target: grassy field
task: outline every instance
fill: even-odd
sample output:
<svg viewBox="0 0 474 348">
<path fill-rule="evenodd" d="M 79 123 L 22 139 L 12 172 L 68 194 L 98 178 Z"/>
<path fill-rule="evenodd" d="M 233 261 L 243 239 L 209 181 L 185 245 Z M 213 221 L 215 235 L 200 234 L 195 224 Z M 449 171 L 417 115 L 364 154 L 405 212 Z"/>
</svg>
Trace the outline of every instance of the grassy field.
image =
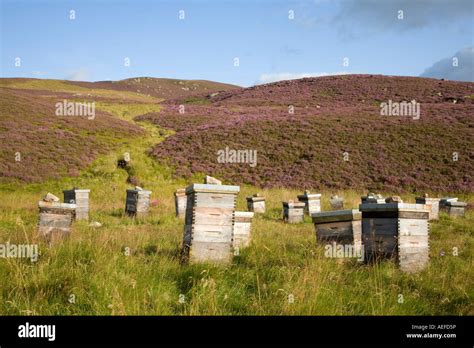
<svg viewBox="0 0 474 348">
<path fill-rule="evenodd" d="M 38 184 L 3 183 L 0 187 L 0 241 L 20 244 L 40 243 L 40 258 L 36 263 L 26 259 L 0 258 L 0 315 L 308 315 L 474 315 L 473 288 L 474 213 L 469 210 L 465 218 L 450 218 L 444 215 L 430 226 L 430 263 L 427 269 L 416 275 L 404 274 L 389 260 L 373 265 L 360 264 L 354 260 L 324 258 L 324 248 L 316 243 L 314 228 L 309 219 L 298 225 L 284 224 L 281 220 L 281 200 L 296 198 L 298 191 L 275 188 L 262 190 L 242 185 L 238 200 L 238 210 L 245 210 L 245 196 L 258 192 L 267 197 L 267 213 L 254 219 L 251 245 L 234 258 L 233 265 L 226 267 L 208 264 L 194 265 L 180 265 L 179 258 L 184 223 L 174 216 L 174 190 L 193 182 L 201 182 L 204 175 L 196 175 L 188 182 L 172 177 L 173 170 L 159 164 L 147 155 L 149 148 L 172 133 L 141 122 L 149 135 L 127 141 L 118 149 L 107 155 L 102 155 L 78 177 L 53 180 Z M 50 248 L 38 239 L 36 231 L 38 217 L 37 202 L 48 191 L 62 198 L 62 190 L 73 186 L 91 189 L 91 206 L 90 221 L 98 221 L 103 225 L 95 229 L 84 222 L 75 222 L 70 238 Z M 123 215 L 127 177 L 131 173 L 116 167 L 116 162 L 126 151 L 130 154 L 133 174 L 144 188 L 153 190 L 152 199 L 159 201 L 146 218 L 134 220 Z M 116 104 L 104 104 L 97 107 L 128 120 L 133 115 L 143 113 L 135 106 L 126 107 Z M 323 192 L 323 211 L 329 208 L 329 195 L 336 193 L 345 198 L 348 206 L 357 207 L 362 191 Z M 474 195 L 457 195 L 463 200 L 473 203 Z M 407 202 L 414 202 L 414 196 L 401 196 Z"/>
</svg>

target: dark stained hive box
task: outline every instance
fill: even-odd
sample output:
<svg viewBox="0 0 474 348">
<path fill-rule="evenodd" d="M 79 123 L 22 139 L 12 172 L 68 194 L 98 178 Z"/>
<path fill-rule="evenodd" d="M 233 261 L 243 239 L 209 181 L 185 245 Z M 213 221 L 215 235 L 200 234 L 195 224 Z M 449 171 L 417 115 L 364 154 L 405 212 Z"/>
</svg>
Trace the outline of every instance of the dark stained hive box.
<svg viewBox="0 0 474 348">
<path fill-rule="evenodd" d="M 126 203 L 125 210 L 126 214 L 132 216 L 138 216 L 138 217 L 147 215 L 150 207 L 150 203 L 151 191 L 134 189 L 127 189 Z"/>
<path fill-rule="evenodd" d="M 305 203 L 304 212 L 310 216 L 314 213 L 322 211 L 321 210 L 321 194 L 311 194 L 310 191 L 306 190 L 303 195 L 298 195 L 297 197 L 299 202 Z"/>
<path fill-rule="evenodd" d="M 253 195 L 255 196 L 248 197 L 246 198 L 247 202 L 247 207 L 249 212 L 260 213 L 265 213 L 265 208 L 266 210 L 265 203 L 265 197 L 262 197 L 258 195 Z"/>
<path fill-rule="evenodd" d="M 292 223 L 296 223 L 303 222 L 304 220 L 304 211 L 306 204 L 303 202 L 296 202 L 290 201 L 288 202 L 282 202 L 283 206 L 283 218 L 285 222 Z"/>
<path fill-rule="evenodd" d="M 416 272 L 422 270 L 427 266 L 429 259 L 429 210 L 426 206 L 421 204 L 391 203 L 380 204 L 374 203 L 368 203 L 359 205 L 359 209 L 362 213 L 362 239 L 366 260 L 381 258 L 395 258 L 402 271 L 407 272 Z"/>
<path fill-rule="evenodd" d="M 76 204 L 77 207 L 75 216 L 76 220 L 89 220 L 89 197 L 90 189 L 72 189 L 63 191 L 64 197 L 64 203 Z"/>
<path fill-rule="evenodd" d="M 330 243 L 334 242 L 337 244 L 351 244 L 357 248 L 361 248 L 361 213 L 357 210 L 341 210 L 336 211 L 313 213 L 312 220 L 315 226 L 317 241 L 323 243 Z"/>
</svg>

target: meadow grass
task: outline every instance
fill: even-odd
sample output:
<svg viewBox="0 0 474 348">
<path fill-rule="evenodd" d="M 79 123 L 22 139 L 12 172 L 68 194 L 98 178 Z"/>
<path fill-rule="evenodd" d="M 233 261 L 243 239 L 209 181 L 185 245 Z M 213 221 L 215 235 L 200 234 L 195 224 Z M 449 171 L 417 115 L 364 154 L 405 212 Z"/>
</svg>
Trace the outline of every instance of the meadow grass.
<svg viewBox="0 0 474 348">
<path fill-rule="evenodd" d="M 189 182 L 172 176 L 172 169 L 158 163 L 147 155 L 148 148 L 171 134 L 165 130 L 141 123 L 148 131 L 148 136 L 127 141 L 118 150 L 99 158 L 78 177 L 52 180 L 39 184 L 4 183 L 0 187 L 0 243 L 39 243 L 40 257 L 36 263 L 26 259 L 0 258 L 0 315 L 316 315 L 473 315 L 473 284 L 474 214 L 469 210 L 464 218 L 451 218 L 442 213 L 439 221 L 430 224 L 430 264 L 425 270 L 417 274 L 403 274 L 391 259 L 375 264 L 364 264 L 351 259 L 332 259 L 324 256 L 324 248 L 316 242 L 314 227 L 307 216 L 303 223 L 291 225 L 282 222 L 281 200 L 295 199 L 300 192 L 283 188 L 264 189 L 243 185 L 237 203 L 238 210 L 246 210 L 245 197 L 258 191 L 267 198 L 267 213 L 255 216 L 252 226 L 252 241 L 249 247 L 241 250 L 228 267 L 210 264 L 182 265 L 179 256 L 183 233 L 183 221 L 175 217 L 173 192 L 193 182 L 202 182 L 203 175 L 195 175 Z M 62 198 L 62 190 L 73 186 L 91 189 L 90 204 L 90 221 L 99 221 L 103 226 L 95 228 L 84 222 L 75 222 L 70 238 L 50 247 L 37 237 L 38 210 L 37 202 L 48 191 Z M 134 174 L 145 188 L 153 191 L 152 198 L 158 201 L 146 218 L 133 219 L 124 215 L 127 172 L 115 165 L 124 152 L 129 152 Z M 323 191 L 322 209 L 329 210 L 329 195 L 336 194 L 345 198 L 346 206 L 356 208 L 364 192 L 349 191 Z M 121 105 L 101 105 L 117 116 L 127 117 L 135 111 L 131 106 L 126 116 Z M 474 195 L 458 195 L 461 199 L 472 202 Z M 405 202 L 414 202 L 414 196 L 403 195 Z"/>
</svg>

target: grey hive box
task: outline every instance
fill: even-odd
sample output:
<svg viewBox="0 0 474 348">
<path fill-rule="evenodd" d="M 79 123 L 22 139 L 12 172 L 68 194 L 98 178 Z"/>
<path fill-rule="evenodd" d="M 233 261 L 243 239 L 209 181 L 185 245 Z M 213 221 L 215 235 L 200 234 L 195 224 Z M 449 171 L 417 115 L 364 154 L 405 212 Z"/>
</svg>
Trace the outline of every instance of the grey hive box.
<svg viewBox="0 0 474 348">
<path fill-rule="evenodd" d="M 305 203 L 304 212 L 310 216 L 314 213 L 322 211 L 321 210 L 321 194 L 311 194 L 310 191 L 306 190 L 303 195 L 298 195 L 297 197 L 299 202 Z"/>
<path fill-rule="evenodd" d="M 38 205 L 39 209 L 39 221 L 38 230 L 40 237 L 49 242 L 64 238 L 70 234 L 72 222 L 74 220 L 77 206 L 73 204 L 54 202 L 39 201 Z"/>
<path fill-rule="evenodd" d="M 260 213 L 265 213 L 266 206 L 265 205 L 265 197 L 262 197 L 258 195 L 252 195 L 254 196 L 246 197 L 247 203 L 247 207 L 249 212 Z"/>
<path fill-rule="evenodd" d="M 439 218 L 439 208 L 440 198 L 433 198 L 425 196 L 423 197 L 416 197 L 416 203 L 426 205 L 429 209 L 430 211 L 429 216 L 429 220 L 438 220 Z"/>
<path fill-rule="evenodd" d="M 150 205 L 150 198 L 152 192 L 147 190 L 131 189 L 127 189 L 127 194 L 126 198 L 125 211 L 127 215 L 140 217 L 148 214 Z"/>
<path fill-rule="evenodd" d="M 361 227 L 361 214 L 359 210 L 338 210 L 340 211 L 321 212 L 312 214 L 312 220 L 315 227 L 317 241 L 323 243 L 325 242 L 330 243 L 334 242 L 338 244 L 351 244 L 360 249 L 362 244 Z"/>
<path fill-rule="evenodd" d="M 465 208 L 468 204 L 464 202 L 454 201 L 447 201 L 443 206 L 443 210 L 447 212 L 450 216 L 464 216 L 465 214 Z"/>
<path fill-rule="evenodd" d="M 77 208 L 76 209 L 75 220 L 89 220 L 89 199 L 90 189 L 78 189 L 74 188 L 70 190 L 64 190 L 63 192 L 64 198 L 64 202 L 71 204 L 76 204 Z"/>
<path fill-rule="evenodd" d="M 285 222 L 292 223 L 296 223 L 303 222 L 304 220 L 304 211 L 306 204 L 303 202 L 297 202 L 289 201 L 287 202 L 282 202 L 283 206 L 283 218 Z"/>
<path fill-rule="evenodd" d="M 183 244 L 183 259 L 192 263 L 203 262 L 230 263 L 232 260 L 232 245 L 234 222 L 234 216 L 237 195 L 240 190 L 239 186 L 207 184 L 193 184 L 186 188 L 187 200 Z"/>
<path fill-rule="evenodd" d="M 343 210 L 344 204 L 343 198 L 336 196 L 334 196 L 330 198 L 330 205 L 332 210 Z"/>
<path fill-rule="evenodd" d="M 426 206 L 421 204 L 391 203 L 380 204 L 374 203 L 367 203 L 359 205 L 359 209 L 362 213 L 362 239 L 366 260 L 381 258 L 395 258 L 401 270 L 405 272 L 416 272 L 422 270 L 427 266 L 429 259 L 429 210 Z"/>
<path fill-rule="evenodd" d="M 241 248 L 246 247 L 250 244 L 251 236 L 251 225 L 255 212 L 247 212 L 235 211 L 234 216 L 233 242 L 233 248 Z"/>
<path fill-rule="evenodd" d="M 175 199 L 175 204 L 176 216 L 180 218 L 185 218 L 187 201 L 186 193 L 186 189 L 179 189 L 174 193 Z"/>
</svg>

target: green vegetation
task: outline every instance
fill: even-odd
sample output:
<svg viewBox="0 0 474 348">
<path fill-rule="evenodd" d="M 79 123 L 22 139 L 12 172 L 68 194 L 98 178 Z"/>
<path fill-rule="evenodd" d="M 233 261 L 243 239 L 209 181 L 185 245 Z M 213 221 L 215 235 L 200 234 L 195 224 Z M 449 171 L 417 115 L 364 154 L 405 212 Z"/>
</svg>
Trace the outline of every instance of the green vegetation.
<svg viewBox="0 0 474 348">
<path fill-rule="evenodd" d="M 296 198 L 297 190 L 277 189 L 259 190 L 267 199 L 267 213 L 256 217 L 253 224 L 253 239 L 250 247 L 242 250 L 229 268 L 212 265 L 180 265 L 179 252 L 183 231 L 183 222 L 174 216 L 173 191 L 188 184 L 172 177 L 172 170 L 159 164 L 145 154 L 151 145 L 164 139 L 169 134 L 161 128 L 142 137 L 126 141 L 122 147 L 107 155 L 101 156 L 78 177 L 53 180 L 40 184 L 6 184 L 0 186 L 0 241 L 14 243 L 40 243 L 40 257 L 36 264 L 27 259 L 0 259 L 0 315 L 101 315 L 193 315 L 297 315 L 404 315 L 439 314 L 474 315 L 473 301 L 472 253 L 474 246 L 474 214 L 470 210 L 465 218 L 452 219 L 442 214 L 441 220 L 431 225 L 430 248 L 431 259 L 429 267 L 418 275 L 402 274 L 391 260 L 375 265 L 358 264 L 355 260 L 337 260 L 324 257 L 324 248 L 316 243 L 314 228 L 308 218 L 302 224 L 290 225 L 281 222 L 281 200 Z M 61 197 L 61 190 L 74 186 L 91 189 L 91 221 L 99 221 L 103 226 L 95 229 L 84 222 L 74 222 L 72 235 L 62 243 L 49 247 L 37 239 L 37 200 L 49 190 Z M 159 202 L 145 219 L 134 220 L 123 215 L 127 173 L 116 167 L 116 160 L 129 151 L 134 172 L 144 187 L 153 191 L 152 198 Z M 323 192 L 323 211 L 329 208 L 329 195 L 336 193 L 345 198 L 348 206 L 356 207 L 362 191 Z M 110 105 L 98 106 L 126 119 L 139 112 L 136 106 Z M 245 210 L 245 197 L 258 191 L 255 187 L 243 186 L 238 201 L 238 209 Z M 202 175 L 197 175 L 189 181 L 202 181 Z M 407 201 L 413 201 L 413 196 L 401 196 Z M 472 202 L 472 194 L 461 198 Z M 458 256 L 453 255 L 453 247 L 458 248 Z"/>
</svg>

